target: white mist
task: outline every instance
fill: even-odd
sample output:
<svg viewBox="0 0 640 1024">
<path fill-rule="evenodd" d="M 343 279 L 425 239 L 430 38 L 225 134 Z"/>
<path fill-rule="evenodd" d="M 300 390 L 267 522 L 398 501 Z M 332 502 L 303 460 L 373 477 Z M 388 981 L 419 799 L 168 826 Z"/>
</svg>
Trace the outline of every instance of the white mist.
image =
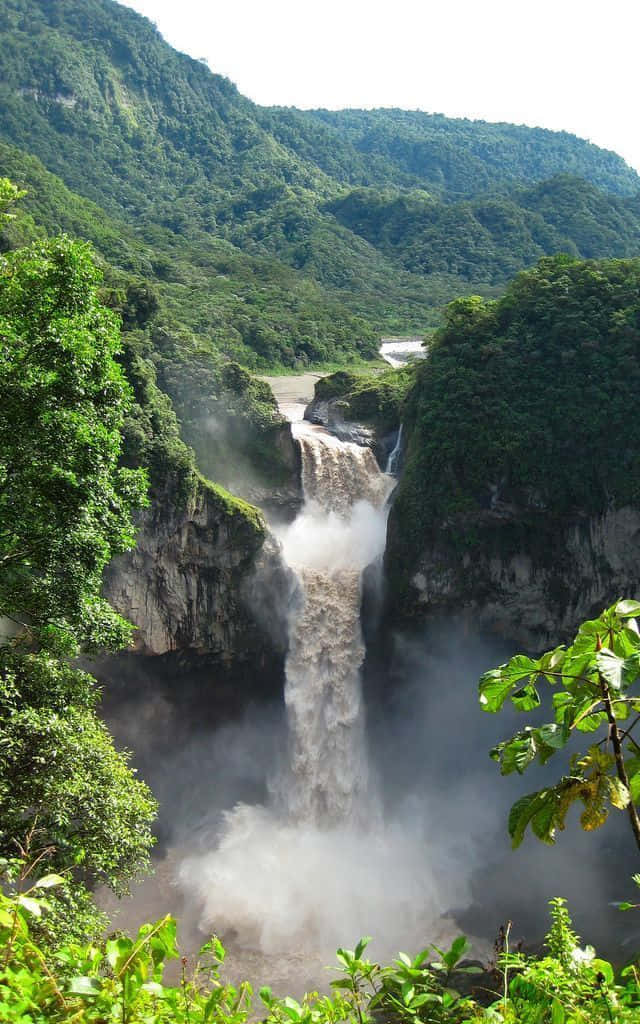
<svg viewBox="0 0 640 1024">
<path fill-rule="evenodd" d="M 291 616 L 285 691 L 288 731 L 285 766 L 271 782 L 272 798 L 269 806 L 239 805 L 224 815 L 224 824 L 210 852 L 183 860 L 179 870 L 180 883 L 198 913 L 202 931 L 232 932 L 234 945 L 270 954 L 305 951 L 329 958 L 337 945 L 354 943 L 363 934 L 375 935 L 374 956 L 391 955 L 399 949 L 441 938 L 451 927 L 439 917 L 463 893 L 451 891 L 451 861 L 425 863 L 428 838 L 424 808 L 407 804 L 389 821 L 384 821 L 375 785 L 368 770 L 360 671 L 365 651 L 360 627 L 361 573 L 384 552 L 386 520 L 385 501 L 395 481 L 380 471 L 371 450 L 337 440 L 322 429 L 300 421 L 293 428 L 302 451 L 305 504 L 296 521 L 278 531 L 284 557 L 300 581 L 300 598 Z"/>
</svg>

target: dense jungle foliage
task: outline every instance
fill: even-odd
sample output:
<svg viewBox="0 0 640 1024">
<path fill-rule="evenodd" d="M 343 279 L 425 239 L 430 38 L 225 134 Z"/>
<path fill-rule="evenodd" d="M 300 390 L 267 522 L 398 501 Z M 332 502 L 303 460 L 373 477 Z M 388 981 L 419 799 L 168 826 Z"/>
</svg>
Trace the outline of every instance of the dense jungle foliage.
<svg viewBox="0 0 640 1024">
<path fill-rule="evenodd" d="M 387 557 L 394 572 L 408 579 L 420 553 L 438 535 L 471 555 L 495 521 L 519 520 L 530 532 L 542 521 L 550 538 L 556 525 L 609 508 L 636 504 L 640 498 L 640 437 L 634 416 L 640 379 L 640 261 L 576 261 L 565 255 L 542 259 L 534 269 L 519 274 L 499 301 L 486 301 L 476 295 L 455 301 L 445 310 L 445 325 L 431 340 L 429 358 L 416 367 L 416 380 L 406 405 L 408 447 L 405 471 L 397 493 L 393 515 L 402 522 L 402 531 L 395 531 Z"/>
<path fill-rule="evenodd" d="M 148 867 L 155 802 L 144 783 L 138 781 L 95 712 L 98 695 L 94 680 L 70 661 L 81 652 L 119 649 L 129 642 L 132 628 L 101 598 L 102 572 L 113 556 L 134 546 L 133 514 L 147 501 L 145 471 L 121 466 L 122 431 L 133 406 L 133 393 L 116 359 L 120 343 L 117 317 L 98 301 L 99 276 L 86 245 L 60 236 L 0 256 L 0 858 L 22 855 L 45 869 L 72 873 L 74 884 L 55 898 L 41 938 L 46 941 L 94 932 L 101 922 L 89 892 L 99 882 L 119 891 Z M 19 193 L 6 179 L 0 179 L 0 220 Z"/>
<path fill-rule="evenodd" d="M 512 273 L 558 250 L 585 257 L 630 256 L 639 240 L 637 200 L 640 178 L 618 157 L 567 134 L 394 110 L 326 112 L 260 108 L 240 95 L 233 85 L 202 64 L 169 48 L 148 20 L 109 0 L 0 0 L 0 40 L 3 56 L 0 84 L 0 171 L 30 189 L 26 208 L 50 233 L 62 229 L 92 240 L 118 280 L 150 287 L 157 305 L 155 320 L 160 338 L 151 337 L 153 352 L 193 350 L 214 375 L 215 357 L 222 355 L 253 369 L 348 363 L 374 359 L 380 334 L 422 331 L 439 323 L 439 307 L 468 290 L 469 281 L 482 295 L 496 296 Z"/>
<path fill-rule="evenodd" d="M 517 271 L 536 262 L 541 256 L 564 252 L 577 257 L 632 257 L 638 254 L 640 242 L 640 207 L 637 198 L 609 196 L 583 180 L 565 175 L 560 176 L 528 188 L 518 187 L 505 194 L 444 203 L 422 192 L 359 189 L 327 205 L 342 224 L 368 241 L 386 256 L 396 259 L 409 271 L 422 274 L 444 273 L 454 275 L 475 284 L 502 284 Z"/>
<path fill-rule="evenodd" d="M 220 978 L 227 951 L 215 935 L 193 956 L 181 956 L 174 919 L 169 916 L 142 926 L 134 938 L 121 933 L 97 943 L 66 942 L 52 949 L 39 943 L 33 929 L 50 914 L 51 894 L 65 884 L 61 875 L 32 876 L 17 861 L 4 865 L 8 894 L 0 893 L 0 938 L 4 951 L 0 966 L 0 1011 L 6 1024 L 106 1024 L 107 1020 L 127 1024 L 242 1024 L 259 1016 L 268 1024 L 441 1024 L 633 1024 L 640 1008 L 640 980 L 634 964 L 617 971 L 590 946 L 582 947 L 562 899 L 551 900 L 551 927 L 545 941 L 545 956 L 528 956 L 510 944 L 511 922 L 499 932 L 493 961 L 485 966 L 465 958 L 471 947 L 465 936 L 458 936 L 447 950 L 431 945 L 412 957 L 401 951 L 392 963 L 384 967 L 363 955 L 370 940 L 363 937 L 352 950 L 339 947 L 330 994 L 308 993 L 299 1001 L 289 996 L 276 996 L 268 985 L 261 988 L 256 1003 L 248 980 L 234 986 Z M 163 976 L 168 962 L 181 958 L 180 983 L 169 985 Z"/>
<path fill-rule="evenodd" d="M 148 492 L 181 503 L 205 486 L 229 514 L 246 517 L 258 539 L 265 527 L 258 512 L 223 491 L 231 462 L 244 459 L 270 484 L 287 474 L 273 441 L 282 425 L 271 391 L 247 371 L 322 366 L 349 368 L 318 388 L 344 402 L 347 413 L 386 430 L 405 418 L 410 447 L 394 513 L 404 521 L 387 558 L 405 580 L 431 531 L 438 530 L 472 549 L 496 503 L 553 521 L 639 499 L 640 472 L 634 410 L 640 337 L 640 263 L 610 258 L 635 255 L 640 237 L 640 180 L 620 158 L 563 133 L 399 111 L 301 111 L 258 108 L 229 82 L 166 45 L 149 22 L 111 0 L 0 0 L 0 170 L 28 191 L 15 218 L 0 218 L 0 848 L 0 1019 L 12 1024 L 182 1021 L 242 1024 L 253 1014 L 248 984 L 235 989 L 218 978 L 224 951 L 215 937 L 201 952 L 201 968 L 188 959 L 177 987 L 163 983 L 164 963 L 179 955 L 170 918 L 103 942 L 92 890 L 101 883 L 119 892 L 148 867 L 156 802 L 98 718 L 95 680 L 75 666 L 75 656 L 126 645 L 131 629 L 100 597 L 101 571 L 114 555 L 131 547 Z M 429 949 L 383 968 L 364 957 L 366 940 L 338 953 L 340 975 L 331 997 L 279 998 L 262 989 L 260 1013 L 273 1024 L 499 1021 L 528 1024 L 625 1024 L 639 1017 L 638 969 L 615 970 L 579 941 L 559 900 L 543 958 L 512 951 L 506 926 L 493 965 L 476 990 L 463 936 L 448 950 Z M 375 360 L 380 335 L 438 327 L 425 364 L 373 376 L 359 372 Z M 537 755 L 543 746 L 527 732 L 499 747 L 501 766 Z M 593 758 L 581 770 L 602 769 L 614 807 L 630 804 L 613 779 L 614 764 Z M 539 805 L 521 806 L 517 827 L 542 830 Z M 19 192 L 0 180 L 0 212 Z M 606 670 L 623 678 L 628 667 L 606 662 Z M 505 290 L 507 278 L 543 258 Z M 625 663 L 626 647 L 611 653 Z"/>
<path fill-rule="evenodd" d="M 398 429 L 404 416 L 405 401 L 414 381 L 415 364 L 410 364 L 405 367 L 384 370 L 380 372 L 366 373 L 342 370 L 320 378 L 315 384 L 314 395 L 318 400 L 338 400 L 343 418 L 373 427 L 379 437 Z"/>
<path fill-rule="evenodd" d="M 550 178 L 559 173 L 572 173 L 612 193 L 630 196 L 638 191 L 637 176 L 613 153 L 598 148 L 565 132 L 553 132 L 525 126 L 448 118 L 442 115 L 396 109 L 323 111 L 301 111 L 276 109 L 276 116 L 294 121 L 302 136 L 304 123 L 323 124 L 326 133 L 322 145 L 316 142 L 309 155 L 326 151 L 356 153 L 360 159 L 356 174 L 334 175 L 355 184 L 402 184 L 454 196 L 470 196 L 513 182 L 532 182 Z M 272 130 L 277 134 L 278 120 L 271 120 Z M 403 181 L 398 180 L 399 173 L 406 175 Z"/>
</svg>

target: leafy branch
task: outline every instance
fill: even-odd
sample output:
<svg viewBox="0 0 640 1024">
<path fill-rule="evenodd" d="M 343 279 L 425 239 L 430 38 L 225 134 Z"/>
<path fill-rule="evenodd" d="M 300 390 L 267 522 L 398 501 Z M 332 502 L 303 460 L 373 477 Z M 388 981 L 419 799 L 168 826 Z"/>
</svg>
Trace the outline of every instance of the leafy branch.
<svg viewBox="0 0 640 1024">
<path fill-rule="evenodd" d="M 504 664 L 483 674 L 479 684 L 479 699 L 483 710 L 494 713 L 500 710 L 507 699 L 521 712 L 535 712 L 543 703 L 538 689 L 545 684 L 558 688 L 553 694 L 554 721 L 538 726 L 526 726 L 509 739 L 498 743 L 490 753 L 504 775 L 523 772 L 536 760 L 543 764 L 566 747 L 574 732 L 593 733 L 605 729 L 605 735 L 589 746 L 587 752 L 571 756 L 568 771 L 556 784 L 523 797 L 514 804 L 509 815 L 509 831 L 514 848 L 521 844 L 528 826 L 541 841 L 554 843 L 557 830 L 563 830 L 569 808 L 578 800 L 585 806 L 580 821 L 587 832 L 601 826 L 608 816 L 610 807 L 626 810 L 636 845 L 640 851 L 640 819 L 637 806 L 640 796 L 640 745 L 631 734 L 640 722 L 640 632 L 635 618 L 640 615 L 640 601 L 620 600 L 597 618 L 583 623 L 570 647 L 560 646 L 536 659 L 519 654 Z M 630 724 L 622 726 L 633 712 L 637 713 Z"/>
</svg>

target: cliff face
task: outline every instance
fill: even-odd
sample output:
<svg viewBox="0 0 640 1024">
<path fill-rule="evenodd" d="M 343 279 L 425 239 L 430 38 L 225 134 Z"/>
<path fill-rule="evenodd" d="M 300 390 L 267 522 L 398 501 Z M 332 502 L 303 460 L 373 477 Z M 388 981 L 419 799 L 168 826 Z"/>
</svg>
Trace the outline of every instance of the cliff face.
<svg viewBox="0 0 640 1024">
<path fill-rule="evenodd" d="M 201 480 L 187 500 L 177 501 L 169 486 L 164 494 L 156 494 L 150 508 L 142 515 L 136 549 L 112 562 L 105 580 L 105 595 L 117 610 L 136 625 L 135 651 L 149 655 L 162 655 L 179 652 L 222 662 L 261 660 L 267 652 L 282 652 L 286 644 L 284 621 L 271 614 L 270 630 L 266 631 L 257 594 L 270 595 L 272 608 L 280 608 L 284 617 L 290 584 L 288 573 L 258 511 Z"/>
<path fill-rule="evenodd" d="M 101 712 L 118 744 L 133 751 L 136 768 L 152 787 L 162 803 L 157 829 L 161 842 L 170 836 L 177 820 L 182 822 L 209 812 L 217 779 L 214 750 L 226 748 L 235 727 L 250 713 L 271 738 L 283 715 L 284 666 L 287 647 L 287 613 L 296 585 L 258 510 L 200 479 L 186 500 L 176 493 L 175 480 L 167 479 L 165 489 L 153 493 L 151 506 L 142 514 L 136 549 L 112 562 L 105 583 L 105 594 L 117 609 L 137 626 L 135 648 L 91 662 L 90 669 L 102 687 Z M 233 798 L 262 799 L 248 761 Z M 232 731 L 226 739 L 214 739 L 227 727 Z"/>
<path fill-rule="evenodd" d="M 623 596 L 636 597 L 640 573 L 638 553 L 640 496 L 640 421 L 635 414 L 640 386 L 640 261 L 606 260 L 580 261 L 559 254 L 516 276 L 502 298 L 492 303 L 475 295 L 450 304 L 444 312 L 444 324 L 431 341 L 427 358 L 419 365 L 403 411 L 407 452 L 390 522 L 386 564 L 395 616 L 424 618 L 424 612 L 467 608 L 480 623 L 537 645 L 565 637 L 584 617 Z"/>
<path fill-rule="evenodd" d="M 621 596 L 636 596 L 640 591 L 640 510 L 629 506 L 558 525 L 540 521 L 534 525 L 510 513 L 499 513 L 483 522 L 479 541 L 470 548 L 453 544 L 444 531 L 426 544 L 414 565 L 409 581 L 393 576 L 394 543 L 403 526 L 392 513 L 387 563 L 390 597 L 399 588 L 405 591 L 403 606 L 418 621 L 442 613 L 462 613 L 476 628 L 508 637 L 509 641 L 535 648 L 555 643 L 571 634 L 578 624 Z"/>
<path fill-rule="evenodd" d="M 280 471 L 268 482 L 258 480 L 254 471 L 253 478 L 249 474 L 230 485 L 233 491 L 263 509 L 268 516 L 285 521 L 292 521 L 301 509 L 304 500 L 302 490 L 300 450 L 293 438 L 290 423 L 286 422 L 273 428 L 268 441 L 277 460 Z"/>
</svg>

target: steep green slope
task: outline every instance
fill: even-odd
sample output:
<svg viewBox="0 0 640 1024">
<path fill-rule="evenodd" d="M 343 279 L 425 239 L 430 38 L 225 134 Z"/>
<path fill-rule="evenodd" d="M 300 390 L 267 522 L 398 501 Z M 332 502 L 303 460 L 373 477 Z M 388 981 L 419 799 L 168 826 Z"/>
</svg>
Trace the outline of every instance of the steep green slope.
<svg viewBox="0 0 640 1024">
<path fill-rule="evenodd" d="M 307 112 L 260 108 L 241 96 L 230 82 L 167 45 L 150 22 L 112 0 L 0 0 L 0 141 L 0 171 L 30 187 L 30 207 L 48 231 L 63 229 L 92 239 L 110 267 L 114 289 L 128 290 L 121 273 L 135 277 L 138 297 L 150 287 L 159 305 L 150 342 L 156 352 L 191 350 L 236 359 L 249 368 L 294 367 L 372 359 L 380 333 L 418 333 L 439 324 L 439 307 L 469 289 L 495 296 L 508 276 L 544 254 L 562 250 L 589 256 L 624 256 L 636 251 L 638 202 L 607 193 L 632 194 L 640 179 L 618 157 L 565 134 L 505 125 L 488 125 L 400 111 Z M 559 171 L 581 174 L 590 183 L 534 185 L 524 184 Z M 370 185 L 364 194 L 352 186 Z"/>
<path fill-rule="evenodd" d="M 640 501 L 640 420 L 637 414 L 640 383 L 640 260 L 577 261 L 563 256 L 542 259 L 535 269 L 520 274 L 497 303 L 475 297 L 458 300 L 446 309 L 446 325 L 435 335 L 428 358 L 415 369 L 416 381 L 408 400 L 405 422 L 408 441 L 405 471 L 393 509 L 386 562 L 395 593 L 411 606 L 411 582 L 427 551 L 446 551 L 448 579 L 467 576 L 470 592 L 475 556 L 495 550 L 503 560 L 512 552 L 536 549 L 538 560 L 553 558 L 554 542 L 565 526 Z M 561 547 L 558 564 L 567 559 L 567 550 Z"/>
<path fill-rule="evenodd" d="M 367 176 L 359 179 L 362 184 L 400 184 L 458 196 L 472 196 L 496 187 L 521 182 L 537 182 L 564 172 L 580 177 L 607 191 L 629 196 L 638 191 L 639 177 L 617 154 L 599 148 L 566 132 L 556 132 L 519 125 L 449 118 L 442 115 L 395 109 L 372 110 L 307 111 L 296 122 L 302 143 L 291 147 L 324 166 L 322 155 L 329 144 L 317 145 L 309 123 L 321 124 L 330 134 L 324 136 L 332 141 L 334 150 L 345 144 L 356 152 L 368 169 Z M 290 125 L 293 113 L 277 111 Z"/>
<path fill-rule="evenodd" d="M 494 195 L 453 203 L 440 201 L 421 191 L 393 192 L 371 188 L 355 190 L 325 206 L 344 226 L 368 241 L 387 257 L 398 260 L 406 270 L 427 275 L 436 273 L 454 275 L 474 283 L 497 284 L 505 281 L 520 269 L 536 262 L 541 256 L 564 252 L 585 258 L 600 257 L 633 257 L 640 253 L 640 210 L 636 199 L 605 194 L 583 180 L 564 175 L 528 188 L 519 187 L 502 196 Z"/>
<path fill-rule="evenodd" d="M 226 355 L 256 369 L 282 364 L 303 366 L 312 361 L 348 361 L 360 354 L 371 357 L 376 351 L 376 333 L 362 316 L 348 308 L 342 297 L 263 253 L 247 254 L 226 240 L 202 233 L 195 240 L 158 225 L 125 221 L 69 190 L 60 179 L 46 171 L 40 161 L 0 141 L 0 172 L 29 190 L 22 206 L 49 232 L 63 231 L 92 241 L 109 266 L 109 279 L 117 288 L 133 278 L 150 283 L 161 305 L 156 321 L 179 345 L 194 346 L 209 353 Z M 430 286 L 419 281 L 420 288 L 408 289 L 404 304 L 425 307 Z M 364 307 L 369 284 L 357 296 Z M 384 320 L 380 296 L 372 296 Z M 28 229 L 21 219 L 21 242 Z"/>
<path fill-rule="evenodd" d="M 166 44 L 148 20 L 111 0 L 4 0 L 0 6 L 0 28 L 3 45 L 3 69 L 0 96 L 3 135 L 18 145 L 36 154 L 71 187 L 114 212 L 148 216 L 174 228 L 199 218 L 201 227 L 214 227 L 205 221 L 222 189 L 234 191 L 249 186 L 267 186 L 276 181 L 323 190 L 323 175 L 314 168 L 305 167 L 256 124 L 250 101 L 243 99 L 231 83 Z M 113 178 L 122 179 L 119 189 L 111 189 Z"/>
</svg>

